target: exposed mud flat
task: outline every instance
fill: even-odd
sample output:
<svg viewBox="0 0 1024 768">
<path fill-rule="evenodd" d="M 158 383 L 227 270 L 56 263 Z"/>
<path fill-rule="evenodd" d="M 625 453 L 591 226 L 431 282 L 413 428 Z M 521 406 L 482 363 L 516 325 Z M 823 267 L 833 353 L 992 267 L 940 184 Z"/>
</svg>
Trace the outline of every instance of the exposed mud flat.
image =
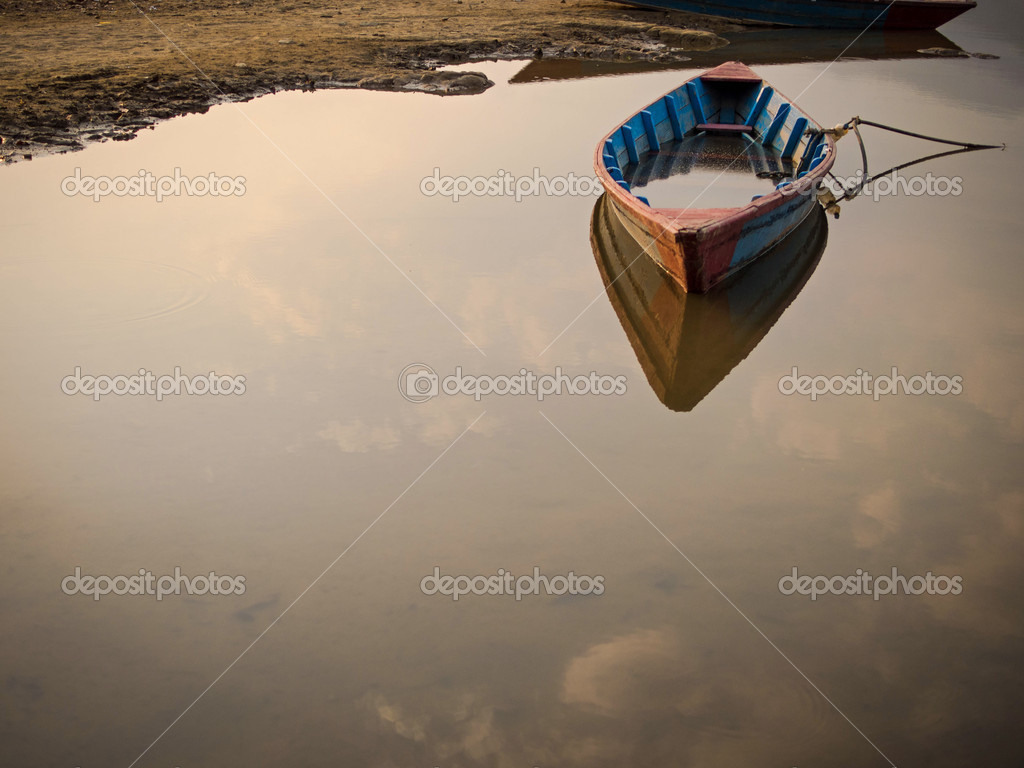
<svg viewBox="0 0 1024 768">
<path fill-rule="evenodd" d="M 127 140 L 163 118 L 204 111 L 218 102 L 246 100 L 279 90 L 347 87 L 454 95 L 481 93 L 493 84 L 482 73 L 437 71 L 439 67 L 481 60 L 531 58 L 588 58 L 613 61 L 686 61 L 686 51 L 708 50 L 729 44 L 721 34 L 742 28 L 707 17 L 646 11 L 594 0 L 396 0 L 385 3 L 360 2 L 219 0 L 41 0 L 0 0 L 0 158 L 9 163 L 47 152 L 77 150 L 92 141 Z"/>
</svg>

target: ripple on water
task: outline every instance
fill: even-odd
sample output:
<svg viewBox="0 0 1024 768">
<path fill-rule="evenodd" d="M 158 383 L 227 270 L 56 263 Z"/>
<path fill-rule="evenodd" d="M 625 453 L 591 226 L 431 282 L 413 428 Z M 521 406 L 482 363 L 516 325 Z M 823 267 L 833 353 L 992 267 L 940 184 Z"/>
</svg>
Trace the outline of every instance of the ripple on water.
<svg viewBox="0 0 1024 768">
<path fill-rule="evenodd" d="M 211 282 L 209 278 L 178 266 L 117 257 L 102 258 L 50 257 L 38 259 L 24 259 L 0 263 L 0 329 L 46 334 L 69 334 L 95 331 L 130 323 L 147 321 L 181 312 L 202 302 L 209 294 Z"/>
<path fill-rule="evenodd" d="M 711 683 L 701 711 L 686 713 L 687 729 L 692 735 L 701 734 L 720 742 L 769 742 L 776 739 L 791 745 L 796 732 L 800 743 L 809 746 L 826 741 L 839 716 L 824 697 L 813 689 L 797 672 L 779 667 L 779 677 L 770 679 L 738 678 L 733 686 L 718 687 L 720 682 Z M 771 708 L 763 705 L 766 700 L 772 700 Z"/>
</svg>

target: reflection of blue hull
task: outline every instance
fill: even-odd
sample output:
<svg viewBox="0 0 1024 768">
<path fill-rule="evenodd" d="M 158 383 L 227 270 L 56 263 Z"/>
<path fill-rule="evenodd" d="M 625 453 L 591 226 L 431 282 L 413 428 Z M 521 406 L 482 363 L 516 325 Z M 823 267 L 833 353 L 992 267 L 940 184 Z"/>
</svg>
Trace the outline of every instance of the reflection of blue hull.
<svg viewBox="0 0 1024 768">
<path fill-rule="evenodd" d="M 632 5 L 717 16 L 740 21 L 765 23 L 796 27 L 841 28 L 865 30 L 869 28 L 900 29 L 934 29 L 976 6 L 975 0 L 896 0 L 890 5 L 883 0 L 627 0 L 619 0 Z"/>
<path fill-rule="evenodd" d="M 844 58 L 871 60 L 926 58 L 930 55 L 919 51 L 931 48 L 960 49 L 958 45 L 941 33 L 933 30 L 892 32 L 876 31 L 865 33 L 851 45 L 851 36 L 848 31 L 838 30 L 762 28 L 729 34 L 730 45 L 709 51 L 686 51 L 690 63 L 637 61 L 633 62 L 600 60 L 576 57 L 569 59 L 540 58 L 532 60 L 508 82 L 513 83 L 574 79 L 668 70 L 694 69 L 716 66 L 728 60 L 739 60 L 749 65 L 803 63 L 819 61 L 832 62 L 842 50 Z"/>
<path fill-rule="evenodd" d="M 828 227 L 826 214 L 818 205 L 794 232 L 715 293 L 701 295 L 684 292 L 645 252 L 624 227 L 605 196 L 595 205 L 591 225 L 591 243 L 606 292 L 649 382 L 659 399 L 673 411 L 690 411 L 755 348 L 802 289 L 819 262 L 827 244 Z"/>
</svg>

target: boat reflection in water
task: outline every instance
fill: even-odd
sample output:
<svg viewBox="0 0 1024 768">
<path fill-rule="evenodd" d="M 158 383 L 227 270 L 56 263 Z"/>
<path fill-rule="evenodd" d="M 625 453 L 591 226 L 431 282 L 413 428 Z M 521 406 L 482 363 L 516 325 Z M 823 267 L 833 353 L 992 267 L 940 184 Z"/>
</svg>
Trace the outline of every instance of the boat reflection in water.
<svg viewBox="0 0 1024 768">
<path fill-rule="evenodd" d="M 539 58 L 531 61 L 508 82 L 515 84 L 556 80 L 569 80 L 657 71 L 707 69 L 731 60 L 743 61 L 748 66 L 834 61 L 838 55 L 843 60 L 886 60 L 930 58 L 929 49 L 963 50 L 942 33 L 932 30 L 903 30 L 886 32 L 878 31 L 867 32 L 851 43 L 850 35 L 845 31 L 773 28 L 729 34 L 729 45 L 707 51 L 686 51 L 686 61 L 665 62 L 604 60 L 580 57 L 568 58 Z"/>
<path fill-rule="evenodd" d="M 757 346 L 810 278 L 826 247 L 828 231 L 827 214 L 818 206 L 789 236 L 720 288 L 706 294 L 687 293 L 644 252 L 643 246 L 628 234 L 603 195 L 594 208 L 591 225 L 591 243 L 607 294 L 651 386 L 661 402 L 673 411 L 691 411 Z"/>
</svg>

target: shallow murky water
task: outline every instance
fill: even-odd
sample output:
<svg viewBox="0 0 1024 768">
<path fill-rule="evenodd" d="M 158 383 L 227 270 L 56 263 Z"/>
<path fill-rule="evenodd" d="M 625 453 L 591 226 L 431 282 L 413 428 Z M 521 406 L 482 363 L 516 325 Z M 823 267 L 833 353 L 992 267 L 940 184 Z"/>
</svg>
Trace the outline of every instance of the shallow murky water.
<svg viewBox="0 0 1024 768">
<path fill-rule="evenodd" d="M 781 160 L 776 152 L 766 152 L 758 144 L 743 137 L 718 136 L 710 134 L 698 134 L 665 144 L 656 155 L 646 155 L 639 164 L 628 168 L 624 178 L 637 193 L 647 198 L 652 206 L 659 208 L 725 208 L 742 206 L 754 196 L 769 194 L 780 180 L 786 177 Z"/>
<path fill-rule="evenodd" d="M 594 145 L 620 119 L 690 76 L 682 71 L 508 85 L 522 64 L 486 65 L 497 87 L 471 99 L 360 92 L 289 93 L 164 124 L 133 141 L 18 165 L 0 173 L 4 231 L 0 268 L 3 572 L 1 762 L 16 765 L 192 766 L 261 765 L 497 766 L 1018 765 L 1022 638 L 1022 536 L 1022 220 L 1015 207 L 1022 129 L 1022 50 L 994 9 L 979 8 L 942 31 L 957 44 L 1003 58 L 758 65 L 758 71 L 825 125 L 859 115 L 943 136 L 1011 146 L 937 161 L 916 171 L 963 180 L 960 196 L 859 198 L 778 257 L 784 279 L 756 275 L 710 303 L 675 294 L 643 270 L 610 295 L 603 290 L 621 252 L 590 239 L 596 196 L 424 196 L 424 177 L 589 175 Z M 418 404 L 402 396 L 399 373 L 419 362 L 437 373 L 625 376 L 622 395 L 438 396 Z M 61 182 L 78 168 L 82 175 L 244 176 L 244 196 L 92 199 L 62 195 Z M 244 395 L 65 396 L 60 383 L 78 367 L 92 375 L 244 375 Z M 244 575 L 244 595 L 88 596 L 63 594 L 62 579 L 77 568 L 89 575 Z M 809 375 L 900 374 L 962 376 L 961 395 L 782 395 L 778 383 L 794 369 Z M 603 594 L 447 597 L 420 591 L 425 575 L 532 574 L 602 576 Z M 959 577 L 961 595 L 783 595 L 778 584 L 795 566 L 802 575 L 902 574 Z M 866 130 L 874 171 L 932 148 Z M 422 367 L 401 379 L 412 399 L 431 383 Z M 860 156 L 846 139 L 836 173 L 854 174 Z M 681 380 L 687 387 L 682 403 L 666 395 Z"/>
</svg>

